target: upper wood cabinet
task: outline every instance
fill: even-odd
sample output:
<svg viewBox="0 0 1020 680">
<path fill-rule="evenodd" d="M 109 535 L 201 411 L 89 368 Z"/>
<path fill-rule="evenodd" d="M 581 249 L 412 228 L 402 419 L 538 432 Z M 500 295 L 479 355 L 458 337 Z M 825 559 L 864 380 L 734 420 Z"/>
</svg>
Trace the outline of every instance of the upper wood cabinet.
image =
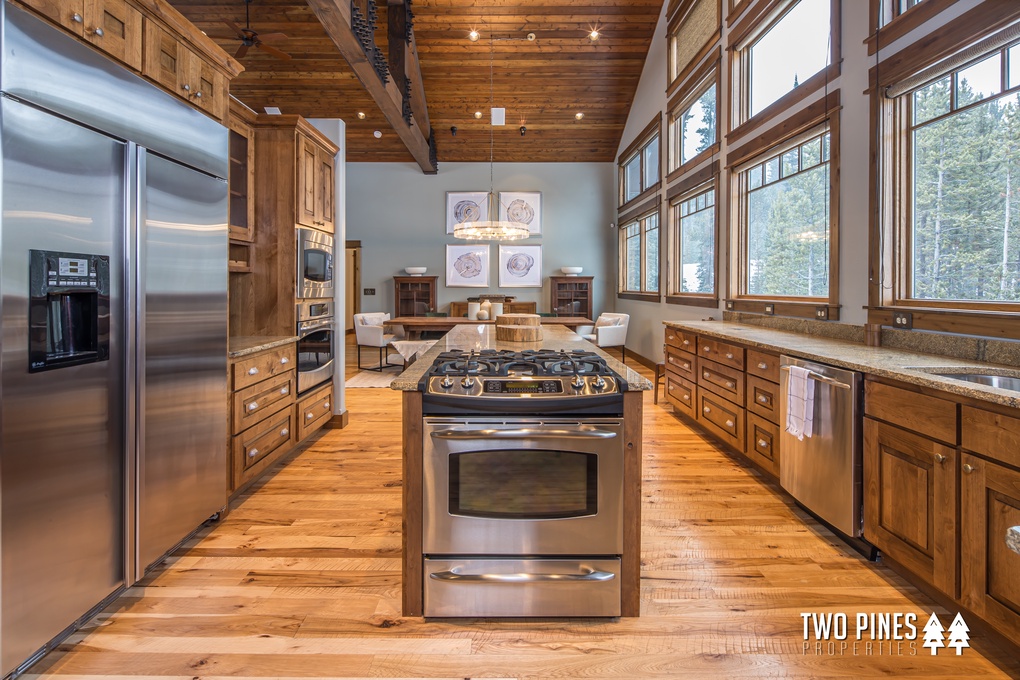
<svg viewBox="0 0 1020 680">
<path fill-rule="evenodd" d="M 22 4 L 92 44 L 103 52 L 138 71 L 142 65 L 142 12 L 124 0 L 20 0 Z"/>
<path fill-rule="evenodd" d="M 220 120 L 225 119 L 228 105 L 228 83 L 226 77 L 210 63 L 152 20 L 145 19 L 145 54 L 143 74 L 183 99 Z"/>
<path fill-rule="evenodd" d="M 255 213 L 254 206 L 254 155 L 255 149 L 253 124 L 256 117 L 255 113 L 235 100 L 230 100 L 228 124 L 229 131 L 229 210 L 228 215 L 229 237 L 234 240 L 249 242 L 254 240 Z"/>
<path fill-rule="evenodd" d="M 334 229 L 334 161 L 335 151 L 325 147 L 319 142 L 304 134 L 299 134 L 299 155 L 297 184 L 299 201 L 296 219 L 298 224 L 315 228 L 332 233 Z"/>
</svg>

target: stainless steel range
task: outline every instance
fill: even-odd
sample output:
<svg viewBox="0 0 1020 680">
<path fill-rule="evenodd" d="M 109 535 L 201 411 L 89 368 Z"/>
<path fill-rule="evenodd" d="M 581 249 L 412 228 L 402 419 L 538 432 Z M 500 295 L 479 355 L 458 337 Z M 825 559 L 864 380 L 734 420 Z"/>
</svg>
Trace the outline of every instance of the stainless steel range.
<svg viewBox="0 0 1020 680">
<path fill-rule="evenodd" d="M 425 616 L 620 616 L 620 558 L 623 548 L 623 395 L 628 385 L 594 352 L 541 351 L 442 353 L 420 382 L 424 420 L 423 500 L 424 608 Z"/>
</svg>

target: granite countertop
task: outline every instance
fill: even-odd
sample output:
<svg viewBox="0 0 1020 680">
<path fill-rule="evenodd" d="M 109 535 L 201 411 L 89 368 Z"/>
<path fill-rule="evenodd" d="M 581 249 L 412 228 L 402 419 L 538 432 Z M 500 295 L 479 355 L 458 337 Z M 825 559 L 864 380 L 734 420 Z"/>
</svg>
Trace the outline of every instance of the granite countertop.
<svg viewBox="0 0 1020 680">
<path fill-rule="evenodd" d="M 528 349 L 583 350 L 596 352 L 607 360 L 609 367 L 623 377 L 632 391 L 641 391 L 654 389 L 651 382 L 564 326 L 551 324 L 542 326 L 543 340 L 534 343 L 498 341 L 495 334 L 495 325 L 458 325 L 439 340 L 413 364 L 391 383 L 391 389 L 403 391 L 417 391 L 420 378 L 432 365 L 434 358 L 443 352 L 452 350 L 477 351 L 486 349 L 519 351 Z"/>
<path fill-rule="evenodd" d="M 861 343 L 762 327 L 744 323 L 720 321 L 664 321 L 665 326 L 689 331 L 759 349 L 788 355 L 887 378 L 1020 409 L 1020 392 L 993 387 L 935 375 L 934 372 L 957 373 L 978 372 L 988 374 L 1020 377 L 1020 370 L 1015 367 L 954 358 L 883 347 L 872 347 Z"/>
<path fill-rule="evenodd" d="M 239 336 L 228 338 L 228 357 L 232 359 L 241 357 L 295 342 L 298 340 L 298 336 Z"/>
<path fill-rule="evenodd" d="M 1006 543 L 1008 548 L 1016 553 L 1020 554 L 1020 526 L 1014 526 L 1007 530 L 1006 539 Z"/>
</svg>

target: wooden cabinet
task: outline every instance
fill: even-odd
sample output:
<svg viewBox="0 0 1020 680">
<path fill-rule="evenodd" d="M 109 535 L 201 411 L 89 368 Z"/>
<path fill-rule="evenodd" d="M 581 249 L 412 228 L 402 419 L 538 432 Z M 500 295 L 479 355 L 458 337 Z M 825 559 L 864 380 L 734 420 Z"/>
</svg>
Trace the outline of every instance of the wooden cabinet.
<svg viewBox="0 0 1020 680">
<path fill-rule="evenodd" d="M 19 0 L 21 4 L 33 10 L 91 44 L 106 54 L 135 70 L 140 70 L 142 65 L 142 13 L 138 8 L 122 0 Z"/>
<path fill-rule="evenodd" d="M 163 28 L 154 20 L 145 18 L 144 65 L 142 74 L 161 85 L 169 91 L 219 120 L 225 120 L 228 107 L 227 79 L 217 68 L 178 39 L 174 34 Z"/>
<path fill-rule="evenodd" d="M 956 563 L 957 557 L 957 451 L 933 440 L 866 417 L 864 424 L 864 466 L 865 538 L 891 558 L 951 597 L 957 597 Z"/>
<path fill-rule="evenodd" d="M 1020 641 L 1020 555 L 1010 550 L 1005 543 L 1006 531 L 1013 526 L 1020 526 L 1020 471 L 965 452 L 962 456 L 960 549 L 961 561 L 962 603 L 1016 643 Z"/>
<path fill-rule="evenodd" d="M 228 120 L 229 136 L 229 199 L 228 222 L 229 236 L 231 240 L 250 244 L 255 238 L 255 219 L 254 198 L 255 184 L 254 161 L 255 148 L 253 123 L 256 115 L 249 109 L 235 100 L 231 100 Z M 239 266 L 247 265 L 242 271 L 251 271 L 250 259 Z M 236 264 L 231 257 L 232 268 Z"/>
<path fill-rule="evenodd" d="M 299 134 L 298 155 L 297 194 L 299 198 L 295 219 L 298 224 L 334 233 L 334 158 L 336 151 L 325 148 L 320 142 L 305 134 Z"/>
<path fill-rule="evenodd" d="M 584 317 L 594 319 L 594 314 L 592 300 L 592 276 L 550 276 L 551 294 L 551 311 L 560 316 L 567 316 Z"/>
<path fill-rule="evenodd" d="M 438 277 L 434 276 L 393 276 L 394 286 L 394 316 L 425 316 L 427 312 L 435 310 L 436 306 L 437 281 Z M 451 315 L 455 316 L 451 311 Z"/>
<path fill-rule="evenodd" d="M 298 431 L 298 439 L 303 440 L 309 435 L 323 426 L 332 416 L 332 383 L 330 382 L 318 388 L 301 398 L 297 405 L 296 412 Z"/>
</svg>

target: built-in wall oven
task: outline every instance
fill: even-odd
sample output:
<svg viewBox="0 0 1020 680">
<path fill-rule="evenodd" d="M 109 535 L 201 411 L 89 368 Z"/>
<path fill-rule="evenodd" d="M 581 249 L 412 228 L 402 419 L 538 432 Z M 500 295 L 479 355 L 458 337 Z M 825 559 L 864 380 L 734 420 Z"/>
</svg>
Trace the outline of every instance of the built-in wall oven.
<svg viewBox="0 0 1020 680">
<path fill-rule="evenodd" d="M 333 286 L 334 264 L 334 240 L 332 236 L 314 229 L 298 228 L 296 232 L 297 244 L 297 295 L 298 299 L 332 298 L 334 293 Z"/>
<path fill-rule="evenodd" d="M 329 300 L 304 300 L 297 303 L 297 373 L 298 393 L 303 392 L 329 380 L 333 373 L 335 321 L 333 311 L 333 302 Z"/>
</svg>

